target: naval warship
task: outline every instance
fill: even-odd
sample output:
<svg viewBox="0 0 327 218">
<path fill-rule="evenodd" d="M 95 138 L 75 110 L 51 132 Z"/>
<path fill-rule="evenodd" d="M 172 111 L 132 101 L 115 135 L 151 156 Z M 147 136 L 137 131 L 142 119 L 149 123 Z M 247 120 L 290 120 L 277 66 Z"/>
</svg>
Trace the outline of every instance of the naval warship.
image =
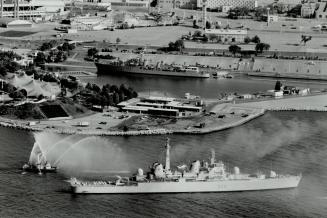
<svg viewBox="0 0 327 218">
<path fill-rule="evenodd" d="M 155 64 L 150 64 L 147 60 L 143 60 L 143 58 L 135 58 L 124 61 L 119 59 L 109 60 L 100 60 L 94 63 L 97 68 L 98 74 L 116 74 L 120 75 L 129 74 L 143 74 L 161 76 L 183 77 L 194 78 L 209 78 L 210 74 L 204 71 L 200 71 L 199 67 L 193 66 L 184 66 L 178 65 L 164 64 L 163 62 L 159 62 Z"/>
<path fill-rule="evenodd" d="M 181 193 L 204 192 L 223 192 L 244 191 L 267 190 L 294 188 L 298 186 L 302 176 L 300 175 L 280 175 L 273 171 L 268 175 L 259 173 L 253 174 L 247 174 L 241 173 L 239 167 L 234 167 L 234 173 L 227 172 L 224 163 L 220 161 L 216 162 L 215 157 L 215 153 L 212 149 L 212 154 L 209 162 L 194 161 L 188 171 L 186 165 L 178 166 L 174 173 L 170 166 L 170 148 L 169 139 L 167 139 L 166 148 L 166 155 L 165 166 L 157 162 L 152 165 L 150 172 L 144 174 L 143 169 L 138 169 L 137 174 L 131 177 L 123 177 L 117 176 L 117 179 L 113 181 L 82 181 L 72 177 L 69 181 L 72 192 L 76 194 L 97 194 L 144 193 Z"/>
</svg>

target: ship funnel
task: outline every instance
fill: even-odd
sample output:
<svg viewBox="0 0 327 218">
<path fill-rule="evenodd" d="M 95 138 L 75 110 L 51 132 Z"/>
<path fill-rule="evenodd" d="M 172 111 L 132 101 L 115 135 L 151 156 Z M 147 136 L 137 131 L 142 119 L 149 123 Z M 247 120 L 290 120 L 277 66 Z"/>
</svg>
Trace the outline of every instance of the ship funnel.
<svg viewBox="0 0 327 218">
<path fill-rule="evenodd" d="M 215 162 L 215 150 L 213 149 L 211 149 L 211 159 L 210 160 L 211 164 L 214 164 Z"/>
<path fill-rule="evenodd" d="M 171 139 L 167 138 L 166 145 L 166 156 L 165 169 L 166 171 L 170 170 L 170 140 Z"/>
<path fill-rule="evenodd" d="M 200 165 L 201 167 L 200 162 L 199 160 L 195 161 L 191 164 L 191 172 L 195 174 L 198 174 L 200 171 Z"/>
</svg>

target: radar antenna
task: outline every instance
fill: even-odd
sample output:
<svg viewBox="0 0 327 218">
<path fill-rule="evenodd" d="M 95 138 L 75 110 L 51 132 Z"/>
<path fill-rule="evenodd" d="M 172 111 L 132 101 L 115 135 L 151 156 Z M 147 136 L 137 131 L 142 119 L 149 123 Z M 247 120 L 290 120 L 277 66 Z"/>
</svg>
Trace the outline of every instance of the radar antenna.
<svg viewBox="0 0 327 218">
<path fill-rule="evenodd" d="M 211 149 L 211 160 L 210 158 L 211 165 L 215 163 L 215 150 L 213 149 Z"/>
</svg>

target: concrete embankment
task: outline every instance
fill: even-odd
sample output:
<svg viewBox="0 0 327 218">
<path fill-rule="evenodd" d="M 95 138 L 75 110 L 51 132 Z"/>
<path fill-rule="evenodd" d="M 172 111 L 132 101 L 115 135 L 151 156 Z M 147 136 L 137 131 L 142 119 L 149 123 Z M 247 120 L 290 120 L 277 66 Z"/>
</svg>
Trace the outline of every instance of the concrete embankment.
<svg viewBox="0 0 327 218">
<path fill-rule="evenodd" d="M 177 134 L 203 134 L 220 131 L 239 126 L 256 118 L 262 115 L 267 111 L 308 111 L 327 112 L 327 94 L 322 94 L 313 96 L 299 97 L 261 101 L 236 104 L 217 104 L 210 112 L 210 116 L 203 116 L 200 120 L 202 121 L 192 121 L 190 126 L 181 124 L 177 124 L 168 128 L 157 126 L 157 129 L 128 131 L 113 131 L 106 129 L 101 129 L 91 128 L 85 129 L 81 128 L 77 128 L 68 124 L 62 124 L 70 126 L 59 126 L 53 125 L 50 129 L 47 125 L 41 126 L 29 126 L 27 121 L 13 120 L 5 118 L 1 118 L 0 122 L 0 126 L 30 131 L 46 131 L 61 134 L 97 135 L 98 136 L 127 136 L 150 135 Z M 204 122 L 206 125 L 202 128 L 197 128 L 193 126 L 197 122 Z"/>
<path fill-rule="evenodd" d="M 220 131 L 228 129 L 242 125 L 254 119 L 263 115 L 264 115 L 265 111 L 263 109 L 258 113 L 250 115 L 247 117 L 227 124 L 214 126 L 195 130 L 178 130 L 174 131 L 174 133 L 181 134 L 205 134 Z"/>
<path fill-rule="evenodd" d="M 243 107 L 256 108 L 261 108 L 265 110 L 272 111 L 309 111 L 326 112 L 327 110 L 327 94 L 322 94 L 320 95 L 308 96 L 278 99 L 264 101 L 252 102 L 237 104 Z"/>
<path fill-rule="evenodd" d="M 14 128 L 20 130 L 30 131 L 34 132 L 38 132 L 42 131 L 47 132 L 51 132 L 61 134 L 74 135 L 72 134 L 86 135 L 107 136 L 128 136 L 149 135 L 159 135 L 170 134 L 174 133 L 170 130 L 164 129 L 140 130 L 142 131 L 116 131 L 94 130 L 81 130 L 81 131 L 74 129 L 63 129 L 57 128 L 51 129 L 47 129 L 36 127 L 26 125 L 12 122 L 8 121 L 0 121 L 0 126 L 8 128 Z"/>
</svg>

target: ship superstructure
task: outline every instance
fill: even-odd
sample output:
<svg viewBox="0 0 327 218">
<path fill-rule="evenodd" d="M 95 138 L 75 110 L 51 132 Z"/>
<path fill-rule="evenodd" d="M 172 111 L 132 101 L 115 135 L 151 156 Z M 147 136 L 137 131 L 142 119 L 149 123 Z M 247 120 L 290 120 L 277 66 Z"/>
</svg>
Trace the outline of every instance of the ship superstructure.
<svg viewBox="0 0 327 218">
<path fill-rule="evenodd" d="M 85 194 L 90 193 L 171 193 L 194 192 L 221 192 L 242 191 L 265 190 L 278 189 L 293 188 L 297 187 L 301 179 L 301 175 L 294 176 L 292 175 L 278 175 L 273 171 L 267 176 L 263 174 L 243 174 L 238 167 L 234 167 L 234 173 L 228 173 L 223 162 L 215 162 L 215 153 L 212 149 L 212 154 L 209 162 L 194 161 L 188 171 L 186 165 L 179 166 L 173 173 L 170 167 L 170 148 L 169 139 L 167 139 L 166 148 L 166 156 L 165 167 L 161 164 L 157 162 L 152 165 L 150 172 L 144 174 L 143 170 L 139 168 L 136 176 L 124 178 L 118 176 L 115 181 L 81 181 L 75 178 L 69 180 L 73 193 L 81 193 Z"/>
</svg>

